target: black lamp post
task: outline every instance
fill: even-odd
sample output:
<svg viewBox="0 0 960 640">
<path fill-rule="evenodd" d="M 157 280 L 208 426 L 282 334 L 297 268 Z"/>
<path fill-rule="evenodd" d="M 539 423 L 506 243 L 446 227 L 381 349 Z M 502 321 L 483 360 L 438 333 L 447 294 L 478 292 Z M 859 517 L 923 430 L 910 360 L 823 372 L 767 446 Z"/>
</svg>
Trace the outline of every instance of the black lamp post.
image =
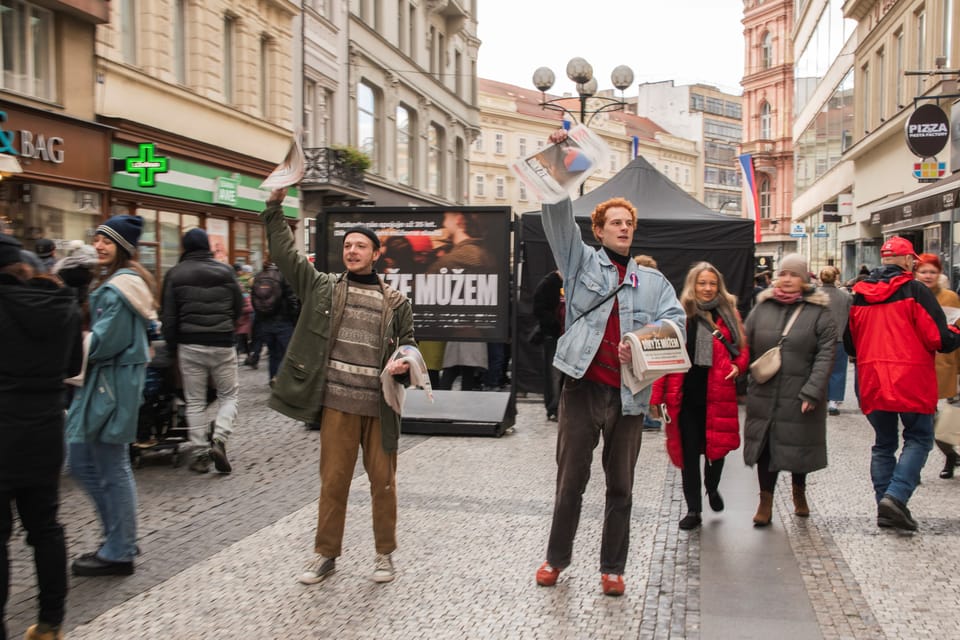
<svg viewBox="0 0 960 640">
<path fill-rule="evenodd" d="M 567 115 L 574 121 L 587 126 L 598 113 L 624 110 L 627 104 L 623 97 L 623 91 L 633 83 L 634 77 L 633 71 L 625 65 L 618 66 L 611 72 L 611 82 L 621 95 L 619 99 L 596 95 L 598 88 L 598 81 L 594 78 L 592 66 L 583 58 L 576 57 L 567 62 L 566 73 L 569 79 L 575 83 L 579 99 L 579 118 L 564 105 L 565 98 L 546 99 L 546 93 L 553 85 L 556 78 L 554 72 L 547 67 L 540 67 L 533 74 L 533 84 L 542 94 L 541 108 L 558 111 Z M 600 105 L 593 109 L 587 109 L 587 103 L 590 98 Z M 580 196 L 584 191 L 584 184 L 580 185 Z"/>
</svg>

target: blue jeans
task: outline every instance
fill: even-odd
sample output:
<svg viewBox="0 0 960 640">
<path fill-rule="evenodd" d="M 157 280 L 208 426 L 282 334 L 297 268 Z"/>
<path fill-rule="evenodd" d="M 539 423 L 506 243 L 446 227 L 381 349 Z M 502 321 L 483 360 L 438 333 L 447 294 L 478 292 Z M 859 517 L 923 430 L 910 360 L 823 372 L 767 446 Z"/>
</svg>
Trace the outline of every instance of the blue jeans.
<svg viewBox="0 0 960 640">
<path fill-rule="evenodd" d="M 837 342 L 836 347 L 834 365 L 828 383 L 828 401 L 843 401 L 845 394 L 846 377 L 848 364 L 848 356 L 842 342 Z"/>
<path fill-rule="evenodd" d="M 876 432 L 875 443 L 872 448 L 871 473 L 877 501 L 887 494 L 906 504 L 919 484 L 921 471 L 933 446 L 934 427 L 932 414 L 902 413 L 883 411 L 874 411 L 866 416 Z M 895 456 L 899 442 L 899 423 L 902 419 L 903 426 L 903 447 L 898 461 Z"/>
<path fill-rule="evenodd" d="M 284 357 L 294 329 L 293 323 L 287 320 L 262 320 L 255 329 L 257 343 L 267 345 L 269 355 L 269 376 L 270 380 L 275 378 Z M 259 350 L 254 357 L 259 360 Z"/>
<path fill-rule="evenodd" d="M 97 554 L 101 559 L 114 562 L 133 561 L 136 552 L 137 532 L 136 512 L 137 508 L 136 488 L 130 463 L 128 445 L 95 442 L 91 443 L 69 443 L 68 462 L 71 473 L 84 488 L 94 503 L 104 530 L 105 539 Z"/>
</svg>

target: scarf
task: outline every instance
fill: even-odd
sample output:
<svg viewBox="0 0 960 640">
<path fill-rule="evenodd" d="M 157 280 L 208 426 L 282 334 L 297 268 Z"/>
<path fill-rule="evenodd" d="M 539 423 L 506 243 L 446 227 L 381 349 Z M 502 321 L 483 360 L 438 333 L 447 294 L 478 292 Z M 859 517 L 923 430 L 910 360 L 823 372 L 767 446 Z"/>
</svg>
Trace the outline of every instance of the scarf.
<svg viewBox="0 0 960 640">
<path fill-rule="evenodd" d="M 711 332 L 715 326 L 712 313 L 716 312 L 730 331 L 732 339 L 731 344 L 739 344 L 740 337 L 736 318 L 725 305 L 721 306 L 721 299 L 719 295 L 709 302 L 696 301 L 698 316 L 701 320 L 697 325 L 694 359 L 693 365 L 709 367 L 713 364 L 713 349 L 714 337 Z"/>
<path fill-rule="evenodd" d="M 802 291 L 794 293 L 784 293 L 778 286 L 774 290 L 774 299 L 783 304 L 788 305 L 792 305 L 801 299 L 803 295 Z"/>
</svg>

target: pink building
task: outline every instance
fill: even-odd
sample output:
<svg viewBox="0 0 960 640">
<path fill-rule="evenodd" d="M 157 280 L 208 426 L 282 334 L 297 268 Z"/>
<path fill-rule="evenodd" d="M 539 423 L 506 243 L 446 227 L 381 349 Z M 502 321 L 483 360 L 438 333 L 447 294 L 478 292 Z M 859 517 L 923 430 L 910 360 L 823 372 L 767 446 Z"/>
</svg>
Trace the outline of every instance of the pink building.
<svg viewBox="0 0 960 640">
<path fill-rule="evenodd" d="M 790 237 L 791 213 L 794 180 L 792 135 L 794 82 L 792 33 L 795 13 L 793 0 L 745 0 L 743 16 L 745 52 L 742 107 L 743 127 L 742 153 L 753 154 L 761 220 L 762 242 L 756 246 L 757 261 L 776 267 L 782 255 L 795 250 L 796 242 Z"/>
</svg>

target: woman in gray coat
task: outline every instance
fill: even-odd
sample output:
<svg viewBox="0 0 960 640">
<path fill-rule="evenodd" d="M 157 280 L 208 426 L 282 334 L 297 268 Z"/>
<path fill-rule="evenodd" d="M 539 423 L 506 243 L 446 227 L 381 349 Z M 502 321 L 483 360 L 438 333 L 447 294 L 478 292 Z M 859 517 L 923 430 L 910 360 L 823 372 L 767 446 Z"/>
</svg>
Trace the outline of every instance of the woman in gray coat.
<svg viewBox="0 0 960 640">
<path fill-rule="evenodd" d="M 787 324 L 796 311 L 797 316 L 781 346 L 781 367 L 773 377 L 761 384 L 751 377 L 749 381 L 744 439 L 744 462 L 751 466 L 756 464 L 760 491 L 760 503 L 753 521 L 757 527 L 769 526 L 772 516 L 773 493 L 779 471 L 791 471 L 795 513 L 800 516 L 809 516 L 805 493 L 806 474 L 825 467 L 827 463 L 826 444 L 827 388 L 833 364 L 837 330 L 828 305 L 828 297 L 811 286 L 806 260 L 798 254 L 789 254 L 782 259 L 777 280 L 772 287 L 762 292 L 744 327 L 752 360 L 756 359 L 778 343 Z"/>
</svg>

